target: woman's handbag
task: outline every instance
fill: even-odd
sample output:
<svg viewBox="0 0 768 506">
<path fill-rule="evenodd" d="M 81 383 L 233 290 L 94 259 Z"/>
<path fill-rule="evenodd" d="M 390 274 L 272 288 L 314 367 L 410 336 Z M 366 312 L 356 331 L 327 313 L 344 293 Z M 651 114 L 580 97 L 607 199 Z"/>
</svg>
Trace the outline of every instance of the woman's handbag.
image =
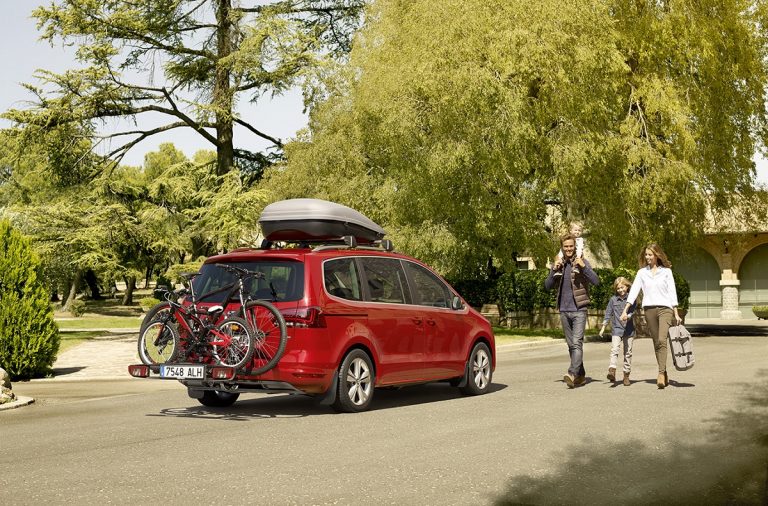
<svg viewBox="0 0 768 506">
<path fill-rule="evenodd" d="M 687 370 L 693 367 L 695 363 L 694 353 L 692 347 L 692 340 L 690 332 L 682 325 L 672 326 L 669 329 L 669 341 L 674 367 L 679 371 Z"/>
</svg>

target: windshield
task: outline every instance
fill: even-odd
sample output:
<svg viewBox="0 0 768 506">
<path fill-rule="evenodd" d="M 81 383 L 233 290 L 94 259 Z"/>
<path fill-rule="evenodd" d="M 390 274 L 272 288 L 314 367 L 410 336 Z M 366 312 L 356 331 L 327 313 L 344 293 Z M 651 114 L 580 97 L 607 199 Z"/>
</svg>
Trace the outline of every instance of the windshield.
<svg viewBox="0 0 768 506">
<path fill-rule="evenodd" d="M 229 264 L 251 271 L 263 272 L 264 277 L 260 279 L 249 278 L 244 281 L 245 297 L 252 299 L 261 299 L 275 302 L 300 300 L 303 296 L 304 278 L 304 263 L 291 261 L 261 261 L 257 262 L 233 262 Z M 200 302 L 223 303 L 226 296 L 237 279 L 234 274 L 211 263 L 203 265 L 199 275 L 194 278 L 193 282 L 194 294 Z M 238 296 L 236 290 L 231 297 L 236 301 Z"/>
</svg>

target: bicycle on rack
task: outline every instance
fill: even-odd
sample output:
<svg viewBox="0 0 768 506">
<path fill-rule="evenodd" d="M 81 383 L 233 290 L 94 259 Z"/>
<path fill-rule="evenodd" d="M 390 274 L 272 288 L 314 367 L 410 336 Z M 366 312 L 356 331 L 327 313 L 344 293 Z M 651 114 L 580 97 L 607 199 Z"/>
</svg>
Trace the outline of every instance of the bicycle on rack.
<svg viewBox="0 0 768 506">
<path fill-rule="evenodd" d="M 263 278 L 264 274 L 227 264 L 214 264 L 220 268 L 225 269 L 236 277 L 235 282 L 196 298 L 192 281 L 197 274 L 183 275 L 184 280 L 190 288 L 167 294 L 165 301 L 152 308 L 145 318 L 141 328 L 138 345 L 139 356 L 144 365 L 158 365 L 174 363 L 180 355 L 186 360 L 204 362 L 213 359 L 217 364 L 247 370 L 253 375 L 262 374 L 275 366 L 284 353 L 287 340 L 286 324 L 281 312 L 270 303 L 263 300 L 253 300 L 245 296 L 245 280 Z M 220 292 L 226 292 L 223 303 L 204 308 L 198 305 L 204 299 Z M 239 308 L 225 313 L 225 308 L 237 293 Z M 181 304 L 172 299 L 189 294 L 189 305 Z"/>
</svg>

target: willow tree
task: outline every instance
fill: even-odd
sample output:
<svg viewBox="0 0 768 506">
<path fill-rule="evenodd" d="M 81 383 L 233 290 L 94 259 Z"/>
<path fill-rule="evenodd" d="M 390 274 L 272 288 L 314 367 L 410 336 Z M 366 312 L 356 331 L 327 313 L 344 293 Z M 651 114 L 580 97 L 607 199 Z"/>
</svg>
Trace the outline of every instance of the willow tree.
<svg viewBox="0 0 768 506">
<path fill-rule="evenodd" d="M 615 261 L 629 258 L 644 240 L 655 239 L 674 249 L 700 234 L 705 208 L 726 209 L 733 195 L 751 195 L 754 175 L 753 154 L 765 144 L 766 39 L 763 34 L 766 6 L 763 0 L 701 1 L 594 0 L 524 2 L 495 0 L 377 1 L 351 55 L 351 64 L 334 76 L 335 94 L 312 114 L 309 134 L 286 147 L 287 161 L 270 177 L 270 185 L 285 197 L 314 195 L 338 200 L 369 212 L 402 241 L 403 248 L 430 259 L 445 272 L 481 269 L 489 257 L 509 268 L 523 251 L 550 257 L 557 225 L 551 216 L 584 221 L 595 244 L 605 240 Z"/>
<path fill-rule="evenodd" d="M 349 50 L 351 36 L 361 16 L 363 0 L 286 0 L 273 2 L 225 0 L 59 0 L 33 10 L 44 39 L 77 47 L 76 55 L 82 67 L 59 74 L 45 70 L 38 71 L 39 84 L 26 86 L 37 98 L 32 109 L 7 111 L 6 117 L 33 131 L 52 128 L 65 123 L 124 118 L 138 126 L 102 135 L 102 140 L 108 143 L 107 156 L 118 161 L 135 145 L 156 134 L 179 128 L 190 128 L 217 152 L 216 174 L 222 175 L 229 171 L 238 159 L 240 166 L 258 173 L 282 145 L 281 140 L 269 133 L 269 119 L 255 125 L 245 121 L 235 107 L 238 100 L 258 101 L 264 94 L 282 92 L 307 77 L 308 70 L 345 54 Z M 270 145 L 265 154 L 237 148 L 233 139 L 236 125 Z M 159 126 L 144 127 L 143 117 L 153 114 L 168 120 Z M 245 140 L 241 146 L 252 144 L 253 140 Z"/>
</svg>

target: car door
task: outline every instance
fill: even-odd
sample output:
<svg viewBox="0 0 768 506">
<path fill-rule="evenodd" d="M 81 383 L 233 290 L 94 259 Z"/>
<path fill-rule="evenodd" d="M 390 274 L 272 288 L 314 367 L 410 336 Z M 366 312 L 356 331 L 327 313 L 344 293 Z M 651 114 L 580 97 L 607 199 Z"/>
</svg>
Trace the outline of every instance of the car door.
<svg viewBox="0 0 768 506">
<path fill-rule="evenodd" d="M 451 309 L 453 293 L 447 285 L 433 273 L 419 264 L 409 262 L 404 262 L 413 292 L 414 302 L 423 314 L 425 339 L 424 360 L 425 374 L 433 379 L 454 377 L 463 373 L 465 357 L 465 340 L 468 338 L 464 315 L 465 311 Z"/>
<path fill-rule="evenodd" d="M 364 281 L 363 285 L 368 308 L 368 324 L 372 332 L 379 355 L 378 374 L 380 383 L 389 384 L 419 381 L 425 379 L 423 366 L 424 350 L 424 314 L 418 307 L 411 304 L 411 296 L 404 271 L 399 259 L 373 256 L 358 257 L 360 263 Z"/>
</svg>

